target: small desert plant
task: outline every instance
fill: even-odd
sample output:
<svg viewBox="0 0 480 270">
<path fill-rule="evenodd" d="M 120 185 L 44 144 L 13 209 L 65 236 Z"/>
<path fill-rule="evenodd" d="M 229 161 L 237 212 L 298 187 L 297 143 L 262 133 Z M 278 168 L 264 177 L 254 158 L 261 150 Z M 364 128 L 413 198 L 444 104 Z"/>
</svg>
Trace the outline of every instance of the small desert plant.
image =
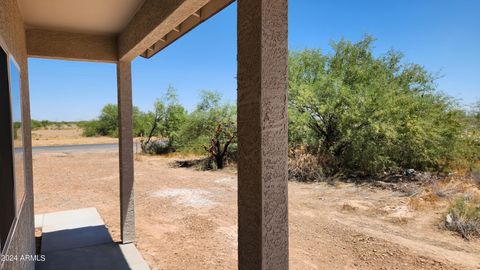
<svg viewBox="0 0 480 270">
<path fill-rule="evenodd" d="M 317 157 L 313 155 L 306 153 L 302 150 L 291 151 L 289 155 L 288 164 L 288 176 L 290 180 L 294 180 L 303 182 L 320 180 L 322 175 L 321 171 L 317 165 L 318 164 Z"/>
<path fill-rule="evenodd" d="M 477 162 L 473 167 L 471 173 L 472 181 L 473 179 L 474 183 L 480 186 L 480 162 Z"/>
<path fill-rule="evenodd" d="M 150 139 L 146 143 L 143 139 L 139 141 L 141 142 L 142 153 L 151 154 L 160 155 L 167 154 L 173 152 L 175 152 L 175 148 L 174 148 L 168 144 L 168 141 L 161 140 L 155 139 Z"/>
<path fill-rule="evenodd" d="M 480 237 L 480 199 L 476 198 L 470 198 L 462 197 L 455 200 L 450 207 L 445 219 L 445 227 L 450 230 L 457 232 L 466 239 L 469 239 L 473 237 Z"/>
</svg>

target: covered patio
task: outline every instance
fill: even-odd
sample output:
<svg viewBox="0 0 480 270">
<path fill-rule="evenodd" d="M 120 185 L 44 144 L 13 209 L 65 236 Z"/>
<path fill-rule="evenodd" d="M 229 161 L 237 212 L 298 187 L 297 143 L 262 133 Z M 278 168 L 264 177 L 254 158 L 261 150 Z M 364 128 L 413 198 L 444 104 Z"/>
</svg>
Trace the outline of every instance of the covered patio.
<svg viewBox="0 0 480 270">
<path fill-rule="evenodd" d="M 288 249 L 287 134 L 287 117 L 288 7 L 288 0 L 238 0 L 237 29 L 238 92 L 237 97 L 238 121 L 238 269 L 288 269 L 289 256 Z M 24 29 L 19 25 L 15 35 L 25 35 L 26 57 L 115 63 L 117 67 L 119 140 L 120 202 L 120 220 L 122 248 L 135 243 L 134 156 L 132 129 L 132 73 L 131 62 L 138 56 L 150 58 L 229 5 L 234 0 L 137 0 L 115 1 L 18 0 L 18 7 Z M 27 68 L 26 59 L 17 59 L 21 63 L 22 91 L 27 192 L 26 203 L 31 208 L 33 204 L 31 134 Z M 16 0 L 7 0 L 11 4 L 4 9 L 15 9 Z M 72 237 L 81 231 L 74 229 L 68 232 Z M 105 250 L 100 248 L 94 255 L 99 257 Z M 29 218 L 33 219 L 33 210 L 28 212 Z M 17 264 L 12 269 L 21 269 Z M 24 269 L 33 269 L 33 264 Z"/>
</svg>

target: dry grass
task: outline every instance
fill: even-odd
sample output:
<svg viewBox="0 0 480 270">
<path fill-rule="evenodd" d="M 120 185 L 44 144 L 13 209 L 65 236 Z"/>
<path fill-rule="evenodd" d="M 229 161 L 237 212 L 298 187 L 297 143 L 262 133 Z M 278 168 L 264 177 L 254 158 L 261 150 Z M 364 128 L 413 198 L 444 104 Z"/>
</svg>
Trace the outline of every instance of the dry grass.
<svg viewBox="0 0 480 270">
<path fill-rule="evenodd" d="M 417 196 L 413 196 L 409 198 L 408 204 L 409 208 L 417 211 L 422 210 L 429 209 L 433 207 L 442 201 L 442 197 L 437 194 L 437 190 L 434 188 L 427 188 Z"/>
<path fill-rule="evenodd" d="M 425 202 L 422 198 L 416 197 L 412 197 L 410 198 L 409 199 L 408 206 L 412 209 L 416 211 L 422 210 L 425 209 L 427 204 Z"/>
<path fill-rule="evenodd" d="M 389 222 L 393 224 L 400 225 L 404 225 L 408 224 L 409 220 L 407 217 L 394 217 L 390 219 L 389 218 Z"/>
<path fill-rule="evenodd" d="M 416 210 L 422 210 L 436 206 L 444 206 L 448 203 L 454 198 L 461 196 L 465 194 L 474 193 L 478 191 L 478 186 L 474 182 L 472 178 L 461 176 L 451 176 L 438 181 L 437 181 L 426 187 L 420 192 L 409 198 L 408 204 L 411 209 Z"/>
<path fill-rule="evenodd" d="M 347 212 L 354 212 L 358 210 L 358 207 L 355 207 L 351 205 L 348 203 L 344 203 L 342 206 L 341 210 Z"/>
<path fill-rule="evenodd" d="M 103 144 L 118 143 L 118 139 L 109 137 L 82 137 L 83 129 L 75 125 L 71 125 L 67 126 L 62 126 L 58 127 L 54 126 L 50 126 L 46 128 L 37 129 L 32 131 L 32 146 L 50 146 L 67 145 L 90 144 Z"/>
<path fill-rule="evenodd" d="M 473 167 L 471 172 L 470 173 L 473 180 L 476 185 L 480 186 L 480 161 L 478 161 Z"/>
<path fill-rule="evenodd" d="M 290 180 L 294 180 L 302 182 L 318 181 L 322 178 L 322 174 L 319 168 L 317 158 L 313 155 L 309 154 L 302 150 L 294 150 L 289 153 L 288 166 L 288 176 Z"/>
<path fill-rule="evenodd" d="M 461 236 L 466 239 L 470 239 L 474 237 L 480 237 L 480 191 L 474 179 L 470 177 L 460 176 L 449 176 L 442 180 L 434 182 L 429 186 L 425 187 L 422 192 L 410 197 L 408 203 L 409 208 L 416 211 L 424 211 L 438 207 L 446 210 L 441 226 L 446 229 L 457 232 Z"/>
</svg>

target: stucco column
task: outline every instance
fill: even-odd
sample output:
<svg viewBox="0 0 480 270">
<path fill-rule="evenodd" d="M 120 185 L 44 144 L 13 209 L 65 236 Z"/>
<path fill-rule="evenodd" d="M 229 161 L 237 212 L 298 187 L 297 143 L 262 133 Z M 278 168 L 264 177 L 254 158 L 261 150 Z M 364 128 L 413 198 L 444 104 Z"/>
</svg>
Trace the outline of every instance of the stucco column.
<svg viewBox="0 0 480 270">
<path fill-rule="evenodd" d="M 238 131 L 238 257 L 239 269 L 288 269 L 288 203 L 287 158 L 288 145 L 287 96 L 288 83 L 287 76 L 288 52 L 288 0 L 238 0 Z"/>
<path fill-rule="evenodd" d="M 120 180 L 120 216 L 121 238 L 123 243 L 129 243 L 134 241 L 135 237 L 135 221 L 134 198 L 134 165 L 133 140 L 132 129 L 133 125 L 132 114 L 132 92 L 131 69 L 131 62 L 118 61 L 117 66 L 118 105 L 119 139 L 119 158 Z"/>
</svg>

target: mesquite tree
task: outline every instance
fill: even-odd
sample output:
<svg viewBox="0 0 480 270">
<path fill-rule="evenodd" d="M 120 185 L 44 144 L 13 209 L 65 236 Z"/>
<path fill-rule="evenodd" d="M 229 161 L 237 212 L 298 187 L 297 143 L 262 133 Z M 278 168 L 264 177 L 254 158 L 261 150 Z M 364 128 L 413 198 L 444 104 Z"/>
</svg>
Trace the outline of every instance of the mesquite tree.
<svg viewBox="0 0 480 270">
<path fill-rule="evenodd" d="M 213 161 L 218 169 L 223 169 L 227 158 L 234 158 L 236 151 L 236 106 L 225 102 L 221 103 L 221 94 L 211 91 L 202 91 L 201 98 L 195 110 L 189 114 L 187 121 L 179 136 L 180 145 L 182 145 L 183 150 L 197 152 L 207 152 L 209 156 L 209 161 Z"/>
<path fill-rule="evenodd" d="M 164 144 L 165 144 L 165 148 L 162 152 L 168 152 L 175 151 L 177 146 L 176 144 L 179 134 L 179 133 L 187 119 L 187 113 L 183 106 L 179 103 L 176 89 L 170 86 L 163 98 L 157 100 L 154 105 L 154 111 L 146 113 L 147 131 L 145 134 L 147 136 L 141 140 L 142 151 L 146 153 L 151 152 L 160 152 L 151 148 L 157 148 Z M 161 137 L 159 138 L 167 141 L 164 143 L 158 141 L 156 145 L 151 143 L 154 136 Z"/>
<path fill-rule="evenodd" d="M 307 145 L 309 150 L 318 156 L 319 165 L 327 175 L 371 175 L 411 168 L 419 170 L 446 170 L 457 160 L 470 159 L 463 153 L 472 149 L 471 139 L 466 137 L 459 106 L 453 99 L 437 91 L 435 81 L 438 76 L 427 71 L 423 66 L 403 62 L 401 53 L 390 51 L 384 55 L 376 56 L 373 52 L 373 38 L 368 36 L 356 44 L 343 40 L 333 43 L 333 53 L 324 54 L 318 50 L 307 50 L 290 53 L 289 66 L 289 139 L 292 147 Z"/>
<path fill-rule="evenodd" d="M 236 137 L 236 128 L 234 127 L 235 123 L 231 122 L 225 122 L 223 123 L 218 123 L 215 128 L 211 131 L 212 135 L 209 145 L 204 145 L 204 149 L 208 152 L 210 156 L 215 162 L 217 169 L 224 169 L 224 163 L 229 147 Z"/>
</svg>

